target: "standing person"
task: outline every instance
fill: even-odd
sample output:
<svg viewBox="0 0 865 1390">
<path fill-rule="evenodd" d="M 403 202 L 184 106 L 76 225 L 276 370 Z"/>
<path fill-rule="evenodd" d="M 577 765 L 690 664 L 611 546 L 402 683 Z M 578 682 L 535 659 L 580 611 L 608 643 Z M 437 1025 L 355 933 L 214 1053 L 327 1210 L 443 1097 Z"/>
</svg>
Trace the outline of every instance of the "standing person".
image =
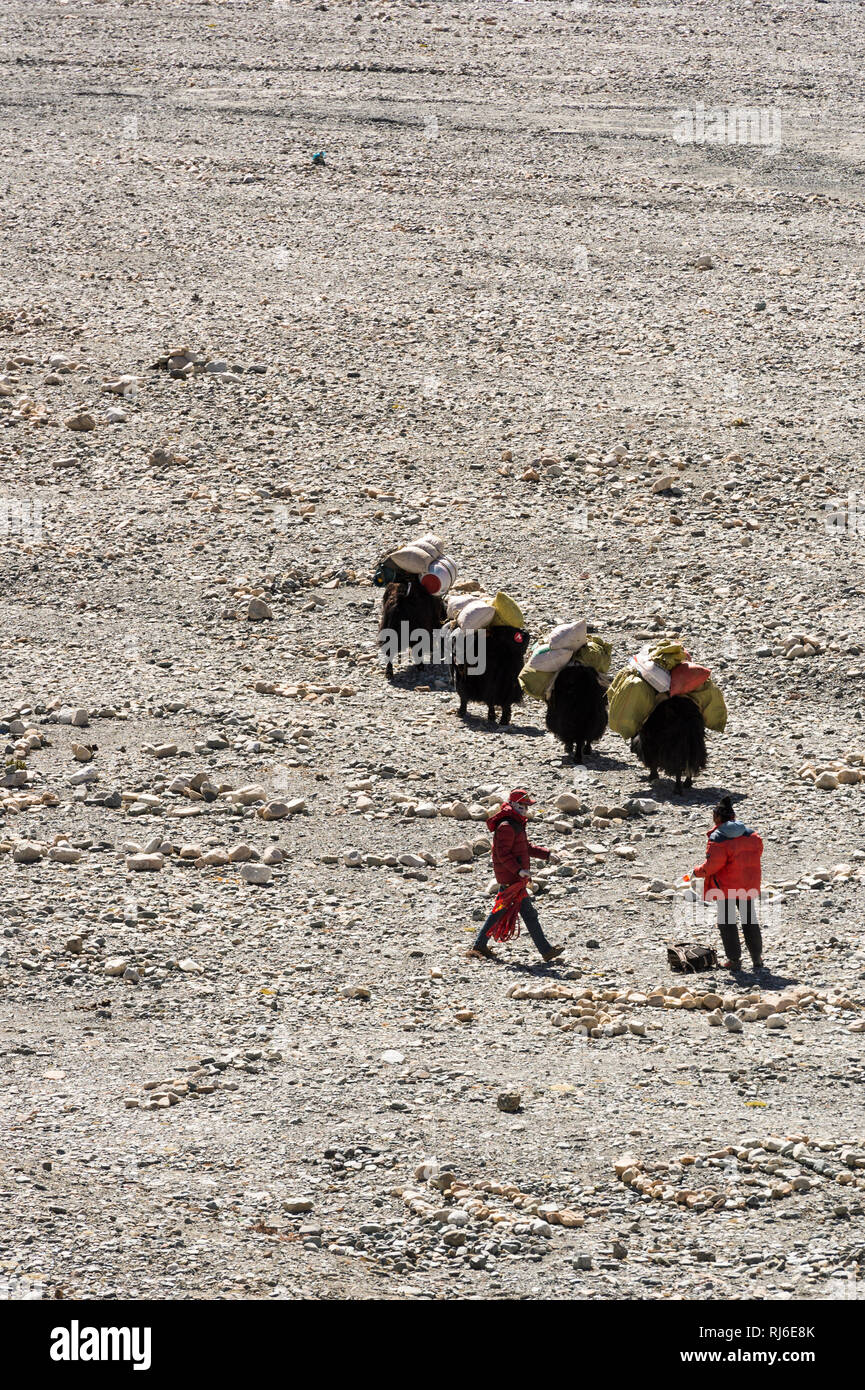
<svg viewBox="0 0 865 1390">
<path fill-rule="evenodd" d="M 495 877 L 500 886 L 510 886 L 530 878 L 530 857 L 546 860 L 550 858 L 550 850 L 530 844 L 526 831 L 527 810 L 535 802 L 524 789 L 516 789 L 510 793 L 508 799 L 496 813 L 487 820 L 487 827 L 494 834 L 492 852 Z M 520 903 L 518 911 L 545 963 L 549 963 L 563 953 L 564 947 L 552 947 L 544 935 L 535 906 L 529 897 L 524 897 Z M 503 917 L 507 908 L 491 913 L 480 929 L 471 949 L 467 954 L 470 958 L 498 960 L 486 943 L 490 931 Z"/>
<path fill-rule="evenodd" d="M 722 968 L 740 971 L 742 953 L 737 920 L 737 908 L 746 945 L 756 971 L 763 971 L 762 942 L 755 902 L 759 898 L 761 886 L 761 862 L 763 843 L 760 836 L 736 819 L 731 799 L 728 795 L 713 809 L 714 827 L 708 836 L 706 860 L 694 870 L 694 876 L 704 879 L 703 899 L 717 902 L 717 921 L 727 958 Z"/>
</svg>

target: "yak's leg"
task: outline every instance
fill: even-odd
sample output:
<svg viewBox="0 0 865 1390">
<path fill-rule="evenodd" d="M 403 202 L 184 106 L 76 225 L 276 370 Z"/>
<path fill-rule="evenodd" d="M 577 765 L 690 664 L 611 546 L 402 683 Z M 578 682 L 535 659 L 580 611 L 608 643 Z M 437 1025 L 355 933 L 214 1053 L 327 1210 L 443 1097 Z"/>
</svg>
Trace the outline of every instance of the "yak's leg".
<svg viewBox="0 0 865 1390">
<path fill-rule="evenodd" d="M 678 772 L 676 775 L 676 781 L 675 790 L 677 794 L 681 795 L 682 789 L 681 775 Z"/>
<path fill-rule="evenodd" d="M 572 760 L 575 760 L 574 743 L 565 742 L 565 748 L 566 757 Z"/>
<path fill-rule="evenodd" d="M 487 719 L 490 724 L 496 724 L 496 713 L 495 706 L 489 704 L 487 712 Z"/>
<path fill-rule="evenodd" d="M 684 784 L 686 789 L 690 789 L 692 787 L 693 779 L 690 775 L 685 778 Z"/>
<path fill-rule="evenodd" d="M 511 721 L 511 705 L 504 705 L 502 708 L 502 713 L 500 723 L 503 727 L 508 726 Z"/>
<path fill-rule="evenodd" d="M 387 680 L 391 680 L 394 678 L 394 674 L 393 663 L 389 660 L 386 665 L 385 672 Z"/>
</svg>

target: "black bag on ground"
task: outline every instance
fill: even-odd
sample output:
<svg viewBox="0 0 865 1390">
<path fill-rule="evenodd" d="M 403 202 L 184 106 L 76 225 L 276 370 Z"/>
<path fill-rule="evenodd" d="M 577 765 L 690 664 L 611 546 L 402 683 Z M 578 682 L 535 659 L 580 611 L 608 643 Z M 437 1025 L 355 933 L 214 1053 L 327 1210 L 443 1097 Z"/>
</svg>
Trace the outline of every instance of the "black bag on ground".
<svg viewBox="0 0 865 1390">
<path fill-rule="evenodd" d="M 713 947 L 691 942 L 678 942 L 667 948 L 667 960 L 672 970 L 678 973 L 694 973 L 718 968 L 718 962 L 716 952 Z"/>
</svg>

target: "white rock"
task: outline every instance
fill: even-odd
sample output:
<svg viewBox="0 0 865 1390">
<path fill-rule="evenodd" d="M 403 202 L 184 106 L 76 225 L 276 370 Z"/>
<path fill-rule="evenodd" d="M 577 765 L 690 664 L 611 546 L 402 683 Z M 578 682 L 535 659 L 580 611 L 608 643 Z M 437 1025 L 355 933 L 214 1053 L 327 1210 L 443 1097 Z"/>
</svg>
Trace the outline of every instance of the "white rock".
<svg viewBox="0 0 865 1390">
<path fill-rule="evenodd" d="M 25 864 L 36 863 L 46 855 L 46 846 L 39 842 L 23 840 L 14 845 L 12 855 L 14 862 Z"/>
<path fill-rule="evenodd" d="M 126 860 L 126 870 L 137 872 L 159 871 L 163 868 L 164 860 L 162 853 L 137 853 L 129 856 Z"/>
<path fill-rule="evenodd" d="M 67 780 L 70 786 L 86 785 L 95 783 L 100 780 L 98 771 L 94 767 L 87 766 L 79 769 L 72 773 Z"/>
<path fill-rule="evenodd" d="M 49 850 L 48 855 L 49 860 L 65 864 L 77 864 L 82 858 L 82 851 L 66 844 L 60 844 L 54 846 Z"/>
<path fill-rule="evenodd" d="M 273 877 L 272 871 L 267 865 L 247 863 L 243 865 L 240 870 L 240 876 L 245 882 L 255 885 L 267 885 L 272 881 Z"/>
<path fill-rule="evenodd" d="M 265 788 L 259 784 L 250 784 L 226 793 L 225 799 L 230 802 L 242 805 L 249 805 L 256 801 L 266 801 L 267 795 Z"/>
</svg>

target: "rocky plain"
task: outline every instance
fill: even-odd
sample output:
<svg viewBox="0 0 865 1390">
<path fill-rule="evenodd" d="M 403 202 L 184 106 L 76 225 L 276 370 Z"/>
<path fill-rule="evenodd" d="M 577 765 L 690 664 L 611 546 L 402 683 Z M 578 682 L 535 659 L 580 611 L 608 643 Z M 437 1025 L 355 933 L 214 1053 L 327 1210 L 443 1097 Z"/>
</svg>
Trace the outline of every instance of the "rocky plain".
<svg viewBox="0 0 865 1390">
<path fill-rule="evenodd" d="M 0 1291 L 12 1299 L 861 1299 L 865 1232 L 865 726 L 863 415 L 865 140 L 861 112 L 865 6 L 853 3 L 284 3 L 2 2 L 0 220 L 0 933 Z M 724 689 L 730 717 L 700 782 L 683 797 L 649 780 L 623 741 L 609 733 L 581 768 L 545 732 L 543 704 L 527 699 L 507 729 L 457 719 L 447 669 L 400 669 L 389 685 L 378 662 L 376 561 L 423 531 L 442 535 L 464 582 L 514 595 L 534 636 L 581 616 L 614 646 L 615 671 L 647 639 L 677 635 Z M 764 840 L 765 977 L 671 974 L 666 945 L 717 934 L 680 881 L 703 856 L 712 805 L 726 792 Z M 531 837 L 556 853 L 534 880 L 542 923 L 564 957 L 544 967 L 524 932 L 493 965 L 464 955 L 492 900 L 487 814 L 517 784 L 536 795 Z"/>
</svg>

